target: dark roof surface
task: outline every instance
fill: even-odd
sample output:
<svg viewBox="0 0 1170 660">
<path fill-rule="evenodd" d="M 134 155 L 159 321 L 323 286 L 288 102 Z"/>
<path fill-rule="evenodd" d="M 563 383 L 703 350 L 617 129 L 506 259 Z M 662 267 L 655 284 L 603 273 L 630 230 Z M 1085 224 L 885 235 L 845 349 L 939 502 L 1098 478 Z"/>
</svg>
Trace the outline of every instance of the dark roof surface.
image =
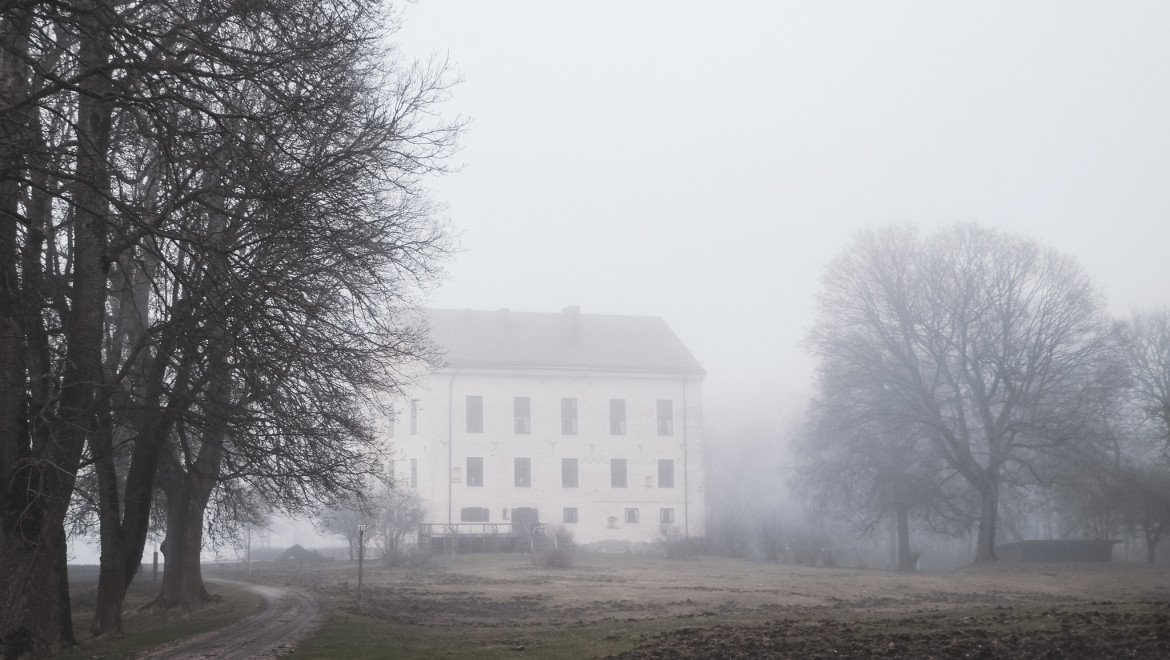
<svg viewBox="0 0 1170 660">
<path fill-rule="evenodd" d="M 537 313 L 508 311 L 426 310 L 432 339 L 444 353 L 446 366 L 460 368 L 559 368 L 703 375 L 704 370 L 666 323 L 657 317 L 581 314 L 572 307 L 558 313 Z"/>
</svg>

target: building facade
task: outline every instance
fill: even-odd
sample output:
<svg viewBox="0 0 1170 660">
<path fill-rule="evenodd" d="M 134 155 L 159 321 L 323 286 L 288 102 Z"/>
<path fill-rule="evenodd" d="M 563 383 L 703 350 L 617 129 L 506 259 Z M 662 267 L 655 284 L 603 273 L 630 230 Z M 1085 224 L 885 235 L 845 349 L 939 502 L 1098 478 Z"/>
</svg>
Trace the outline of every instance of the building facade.
<svg viewBox="0 0 1170 660">
<path fill-rule="evenodd" d="M 661 318 L 580 314 L 576 307 L 558 313 L 527 313 L 506 311 L 428 310 L 427 316 L 432 338 L 444 353 L 443 366 L 429 375 L 413 400 L 397 411 L 392 438 L 399 483 L 416 490 L 426 506 L 427 522 L 458 530 L 456 523 L 563 524 L 579 543 L 614 541 L 650 542 L 667 532 L 688 536 L 702 535 L 705 518 L 702 433 L 702 368 Z"/>
</svg>

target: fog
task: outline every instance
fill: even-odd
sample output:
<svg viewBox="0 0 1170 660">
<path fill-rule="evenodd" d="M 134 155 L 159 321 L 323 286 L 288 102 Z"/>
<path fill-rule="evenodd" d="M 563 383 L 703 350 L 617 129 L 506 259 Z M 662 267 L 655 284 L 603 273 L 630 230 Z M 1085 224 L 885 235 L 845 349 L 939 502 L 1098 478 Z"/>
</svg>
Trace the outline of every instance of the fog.
<svg viewBox="0 0 1170 660">
<path fill-rule="evenodd" d="M 736 482 L 743 490 L 777 493 L 791 462 L 785 443 L 807 406 L 814 362 L 804 346 L 823 270 L 859 229 L 907 220 L 927 229 L 965 220 L 1020 233 L 1076 257 L 1100 286 L 1113 313 L 1170 302 L 1163 252 L 1170 239 L 1170 69 L 1170 5 L 1160 2 L 912 3 L 492 2 L 423 0 L 405 5 L 397 41 L 404 56 L 447 60 L 460 77 L 443 112 L 470 120 L 452 173 L 429 184 L 461 246 L 426 303 L 431 307 L 547 311 L 578 304 L 583 312 L 663 316 L 706 369 L 704 408 L 712 484 Z M 310 532 L 303 526 L 276 541 L 299 541 Z"/>
<path fill-rule="evenodd" d="M 1084 265 L 1116 315 L 1170 301 L 1162 253 L 1170 238 L 1170 123 L 1170 43 L 1164 38 L 1170 5 L 1140 1 L 1119 6 L 1083 2 L 993 3 L 490 3 L 425 1 L 407 6 L 399 42 L 406 55 L 447 59 L 462 76 L 447 107 L 470 120 L 456 172 L 433 184 L 462 245 L 428 304 L 434 307 L 550 311 L 577 304 L 583 312 L 663 316 L 707 370 L 704 407 L 712 484 L 779 499 L 791 462 L 786 444 L 807 405 L 814 363 L 804 345 L 825 266 L 861 228 L 908 221 L 928 230 L 965 220 L 1018 233 L 1072 255 Z"/>
<path fill-rule="evenodd" d="M 1170 237 L 1170 124 L 1170 43 L 1164 38 L 1170 7 L 1160 2 L 935 3 L 423 2 L 407 4 L 399 40 L 405 55 L 446 57 L 463 77 L 446 108 L 471 120 L 457 159 L 463 169 L 432 186 L 463 244 L 430 304 L 435 307 L 548 311 L 579 304 L 584 312 L 663 316 L 707 369 L 706 413 L 716 429 L 751 425 L 760 412 L 801 407 L 813 364 L 802 347 L 821 271 L 857 229 L 900 220 L 928 227 L 969 220 L 1022 233 L 1077 257 L 1100 283 L 1116 312 L 1167 301 L 1170 291 L 1161 254 Z"/>
</svg>

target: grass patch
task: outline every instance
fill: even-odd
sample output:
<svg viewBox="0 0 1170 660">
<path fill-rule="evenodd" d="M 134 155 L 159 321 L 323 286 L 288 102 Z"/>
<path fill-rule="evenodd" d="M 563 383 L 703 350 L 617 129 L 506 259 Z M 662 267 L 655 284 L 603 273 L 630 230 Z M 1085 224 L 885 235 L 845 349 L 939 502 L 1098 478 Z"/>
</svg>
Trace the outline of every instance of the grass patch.
<svg viewBox="0 0 1170 660">
<path fill-rule="evenodd" d="M 74 630 L 79 643 L 78 647 L 64 650 L 59 657 L 65 660 L 80 660 L 132 658 L 151 648 L 220 628 L 237 621 L 258 609 L 262 599 L 259 595 L 224 585 L 207 583 L 208 591 L 220 598 L 206 607 L 191 611 L 143 609 L 157 594 L 158 585 L 140 576 L 132 584 L 126 599 L 123 614 L 124 635 L 117 638 L 94 640 L 88 634 L 94 618 L 94 605 L 96 590 L 96 570 L 90 574 L 86 567 L 70 567 Z"/>
<path fill-rule="evenodd" d="M 515 658 L 520 651 L 539 658 L 592 658 L 609 656 L 631 649 L 648 636 L 671 631 L 684 624 L 676 620 L 652 619 L 633 621 L 611 621 L 581 625 L 539 626 L 422 626 L 391 622 L 339 609 L 329 612 L 327 619 L 319 631 L 286 658 L 298 660 L 345 658 L 351 660 L 394 657 L 459 659 L 492 658 Z"/>
</svg>

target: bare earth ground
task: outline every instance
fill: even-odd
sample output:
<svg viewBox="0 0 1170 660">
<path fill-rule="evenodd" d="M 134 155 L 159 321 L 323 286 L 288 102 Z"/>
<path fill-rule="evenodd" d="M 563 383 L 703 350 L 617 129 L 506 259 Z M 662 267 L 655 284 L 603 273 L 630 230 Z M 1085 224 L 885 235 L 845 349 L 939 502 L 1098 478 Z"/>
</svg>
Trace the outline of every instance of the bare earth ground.
<svg viewBox="0 0 1170 660">
<path fill-rule="evenodd" d="M 531 631 L 554 629 L 583 633 L 628 624 L 640 632 L 620 645 L 622 658 L 911 657 L 1071 658 L 1110 657 L 1170 658 L 1170 569 L 1128 564 L 1033 564 L 967 568 L 952 572 L 900 574 L 882 571 L 803 567 L 714 558 L 671 560 L 651 556 L 578 554 L 569 569 L 539 567 L 528 556 L 495 554 L 434 558 L 424 567 L 392 569 L 367 562 L 364 612 L 389 624 L 440 638 L 451 630 L 494 629 L 532 657 L 545 657 Z M 277 584 L 297 585 L 332 603 L 352 603 L 356 584 L 356 568 L 348 562 L 315 566 L 271 566 L 255 571 L 255 579 Z M 356 612 L 356 604 L 338 606 Z"/>
<path fill-rule="evenodd" d="M 217 658 L 223 660 L 243 660 L 247 658 L 274 658 L 287 653 L 301 640 L 311 635 L 320 624 L 320 610 L 315 598 L 296 588 L 269 586 L 214 577 L 209 582 L 229 585 L 254 592 L 264 598 L 260 609 L 251 615 L 227 627 L 159 648 L 141 656 L 140 660 L 192 660 L 202 658 Z"/>
</svg>

